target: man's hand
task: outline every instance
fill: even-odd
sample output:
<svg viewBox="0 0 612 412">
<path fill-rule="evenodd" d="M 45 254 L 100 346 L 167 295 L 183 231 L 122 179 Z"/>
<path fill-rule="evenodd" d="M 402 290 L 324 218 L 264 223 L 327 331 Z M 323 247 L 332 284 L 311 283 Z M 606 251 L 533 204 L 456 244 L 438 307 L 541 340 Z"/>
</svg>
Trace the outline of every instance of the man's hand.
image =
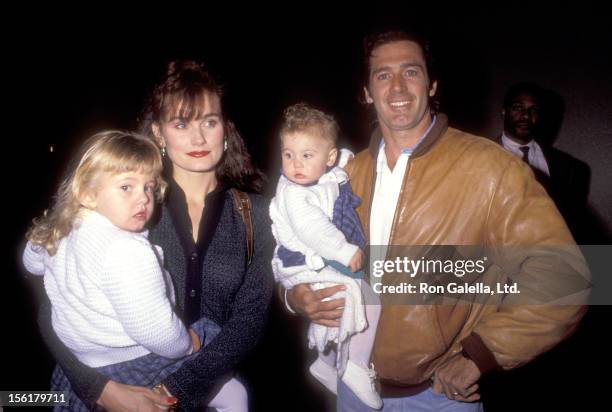
<svg viewBox="0 0 612 412">
<path fill-rule="evenodd" d="M 166 395 L 157 393 L 150 389 L 146 388 L 118 383 L 111 380 L 106 384 L 100 397 L 97 402 L 101 406 L 111 412 L 132 412 L 136 411 L 143 412 L 160 412 L 161 408 L 167 408 L 177 403 L 177 399 Z"/>
<path fill-rule="evenodd" d="M 300 284 L 287 291 L 287 299 L 290 306 L 297 312 L 307 317 L 313 322 L 321 325 L 333 327 L 339 326 L 338 319 L 342 316 L 343 308 L 345 301 L 343 298 L 324 301 L 323 300 L 332 296 L 336 293 L 345 289 L 344 285 L 338 285 L 318 290 L 312 290 L 308 284 Z"/>
<path fill-rule="evenodd" d="M 352 272 L 356 272 L 362 268 L 363 267 L 364 255 L 363 251 L 361 249 L 357 249 L 357 250 L 351 259 L 348 266 Z"/>
<path fill-rule="evenodd" d="M 437 370 L 435 374 L 433 388 L 434 393 L 444 393 L 448 399 L 465 402 L 473 402 L 479 400 L 481 396 L 477 393 L 478 387 L 477 382 L 481 376 L 479 369 L 473 361 L 459 354 L 450 358 L 448 362 Z"/>
</svg>

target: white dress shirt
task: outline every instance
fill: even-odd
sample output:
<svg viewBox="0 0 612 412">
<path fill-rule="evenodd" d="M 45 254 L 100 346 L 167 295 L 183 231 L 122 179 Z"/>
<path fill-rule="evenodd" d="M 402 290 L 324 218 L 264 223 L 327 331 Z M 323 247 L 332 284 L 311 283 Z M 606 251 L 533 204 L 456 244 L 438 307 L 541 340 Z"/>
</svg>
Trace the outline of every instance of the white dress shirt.
<svg viewBox="0 0 612 412">
<path fill-rule="evenodd" d="M 376 167 L 376 179 L 371 209 L 369 235 L 370 245 L 377 246 L 387 246 L 389 242 L 395 212 L 399 197 L 403 184 L 404 176 L 411 154 L 430 131 L 433 127 L 436 121 L 436 117 L 434 116 L 431 124 L 413 147 L 402 149 L 399 157 L 393 169 L 389 168 L 385 151 L 385 144 L 383 139 L 380 144 Z M 370 261 L 384 260 L 386 256 L 386 247 L 376 247 L 370 249 Z"/>
<path fill-rule="evenodd" d="M 529 165 L 550 176 L 550 173 L 547 162 L 545 158 L 542 150 L 538 143 L 533 140 L 524 145 L 516 142 L 508 137 L 504 132 L 501 137 L 503 147 L 515 155 L 521 158 L 523 157 L 523 152 L 521 151 L 521 147 L 525 146 L 529 147 L 528 160 Z"/>
</svg>

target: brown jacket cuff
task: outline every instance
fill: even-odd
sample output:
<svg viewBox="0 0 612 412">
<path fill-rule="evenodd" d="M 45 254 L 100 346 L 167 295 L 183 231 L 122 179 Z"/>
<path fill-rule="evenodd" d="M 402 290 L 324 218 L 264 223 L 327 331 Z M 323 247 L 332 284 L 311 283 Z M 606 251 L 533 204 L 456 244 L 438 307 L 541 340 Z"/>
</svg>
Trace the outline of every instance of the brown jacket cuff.
<svg viewBox="0 0 612 412">
<path fill-rule="evenodd" d="M 494 370 L 500 370 L 501 368 L 497 362 L 492 352 L 487 347 L 482 340 L 480 336 L 475 333 L 472 333 L 461 342 L 463 348 L 463 352 L 476 364 L 482 375 Z"/>
</svg>

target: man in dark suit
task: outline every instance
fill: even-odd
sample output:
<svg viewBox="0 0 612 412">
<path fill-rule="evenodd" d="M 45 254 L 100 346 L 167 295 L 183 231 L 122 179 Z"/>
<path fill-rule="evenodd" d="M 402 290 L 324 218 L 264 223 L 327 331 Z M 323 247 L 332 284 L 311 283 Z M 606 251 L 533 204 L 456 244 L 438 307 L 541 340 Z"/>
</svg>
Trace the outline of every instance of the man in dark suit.
<svg viewBox="0 0 612 412">
<path fill-rule="evenodd" d="M 559 128 L 562 117 L 562 105 L 558 96 L 542 89 L 534 83 L 523 82 L 512 85 L 506 92 L 501 113 L 503 120 L 503 131 L 498 141 L 504 148 L 523 159 L 532 169 L 538 181 L 544 186 L 564 217 L 579 244 L 588 235 L 581 230 L 583 221 L 586 217 L 590 177 L 590 169 L 588 165 L 566 153 L 552 147 L 550 136 L 554 137 Z"/>
</svg>

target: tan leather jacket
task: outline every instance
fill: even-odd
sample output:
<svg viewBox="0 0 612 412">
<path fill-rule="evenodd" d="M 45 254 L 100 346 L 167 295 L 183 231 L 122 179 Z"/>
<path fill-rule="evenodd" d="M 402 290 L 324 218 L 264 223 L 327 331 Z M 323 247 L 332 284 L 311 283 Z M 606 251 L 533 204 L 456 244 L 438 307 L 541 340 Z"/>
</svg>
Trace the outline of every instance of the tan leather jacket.
<svg viewBox="0 0 612 412">
<path fill-rule="evenodd" d="M 557 209 L 542 187 L 536 182 L 530 169 L 519 159 L 511 155 L 489 140 L 448 127 L 446 115 L 439 114 L 435 125 L 411 156 L 405 174 L 391 230 L 389 245 L 483 245 L 503 253 L 501 246 L 512 245 L 528 246 L 526 256 L 513 256 L 514 268 L 512 279 L 528 283 L 533 278 L 548 284 L 556 284 L 562 272 L 590 279 L 583 258 Z M 373 362 L 382 381 L 391 385 L 405 386 L 421 384 L 431 378 L 435 371 L 452 356 L 464 350 L 483 372 L 496 368 L 510 369 L 522 365 L 552 347 L 572 333 L 586 310 L 585 306 L 537 305 L 513 305 L 509 296 L 509 301 L 486 304 L 442 305 L 403 305 L 383 304 L 373 355 Z M 347 167 L 353 190 L 363 200 L 357 211 L 368 236 L 376 167 L 376 161 L 381 135 L 373 136 L 369 149 L 359 153 Z M 551 257 L 549 250 L 537 251 L 540 245 L 571 245 Z M 511 269 L 504 268 L 492 275 L 504 283 Z"/>
</svg>

